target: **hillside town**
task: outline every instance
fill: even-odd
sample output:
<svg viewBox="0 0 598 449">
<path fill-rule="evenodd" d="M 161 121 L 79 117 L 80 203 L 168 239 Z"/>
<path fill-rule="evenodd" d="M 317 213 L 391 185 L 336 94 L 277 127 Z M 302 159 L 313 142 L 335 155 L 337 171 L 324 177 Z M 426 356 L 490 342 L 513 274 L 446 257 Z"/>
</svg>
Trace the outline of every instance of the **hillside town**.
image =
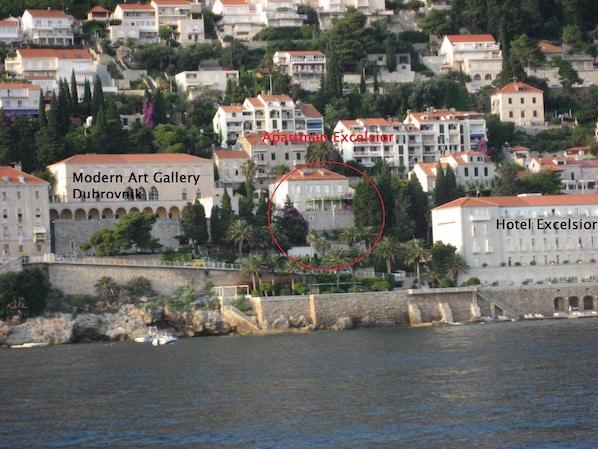
<svg viewBox="0 0 598 449">
<path fill-rule="evenodd" d="M 155 0 L 133 3 L 99 2 L 58 2 L 50 8 L 1 9 L 0 140 L 1 277 L 32 264 L 117 258 L 177 263 L 203 271 L 229 267 L 239 276 L 230 288 L 255 296 L 481 286 L 513 287 L 596 281 L 598 194 L 598 8 L 567 10 L 551 1 L 552 12 L 533 16 L 518 29 L 470 21 L 454 7 L 470 1 L 240 0 Z M 30 312 L 19 293 L 0 288 L 0 317 Z M 598 310 L 598 299 L 555 303 L 555 312 Z M 98 276 L 98 295 L 117 289 L 112 279 Z M 553 32 L 536 24 L 553 19 Z"/>
</svg>

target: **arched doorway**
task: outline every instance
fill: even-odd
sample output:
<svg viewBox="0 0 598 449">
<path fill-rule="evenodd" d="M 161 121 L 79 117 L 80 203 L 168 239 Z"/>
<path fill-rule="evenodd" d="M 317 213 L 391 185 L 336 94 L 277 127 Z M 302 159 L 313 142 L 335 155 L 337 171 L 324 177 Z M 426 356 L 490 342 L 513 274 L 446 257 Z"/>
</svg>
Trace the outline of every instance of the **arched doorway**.
<svg viewBox="0 0 598 449">
<path fill-rule="evenodd" d="M 115 217 L 116 219 L 121 218 L 126 214 L 126 210 L 125 209 L 121 207 L 116 210 Z"/>
<path fill-rule="evenodd" d="M 564 298 L 559 296 L 559 297 L 554 298 L 554 308 L 555 312 L 564 312 L 565 310 L 565 300 Z"/>
<path fill-rule="evenodd" d="M 576 296 L 571 296 L 573 297 L 569 297 L 568 300 L 569 305 L 568 310 L 570 312 L 576 312 L 580 310 L 579 307 L 579 298 Z"/>
<path fill-rule="evenodd" d="M 158 207 L 156 211 L 156 214 L 158 218 L 163 219 L 167 218 L 167 212 L 165 208 L 163 207 Z"/>
<path fill-rule="evenodd" d="M 70 209 L 64 209 L 60 214 L 60 219 L 66 219 L 71 220 L 73 219 L 73 215 Z"/>
<path fill-rule="evenodd" d="M 87 220 L 87 214 L 85 210 L 81 209 L 77 209 L 75 212 L 75 220 Z"/>
<path fill-rule="evenodd" d="M 583 310 L 594 310 L 594 298 L 592 297 L 593 296 L 587 295 L 583 297 Z"/>
<path fill-rule="evenodd" d="M 88 215 L 88 219 L 92 219 L 96 220 L 100 218 L 100 214 L 98 210 L 99 209 L 93 208 L 89 210 Z"/>
<path fill-rule="evenodd" d="M 178 208 L 176 207 L 171 207 L 169 211 L 168 219 L 169 218 L 173 218 L 178 219 L 180 216 L 180 212 Z"/>
<path fill-rule="evenodd" d="M 57 211 L 55 209 L 51 209 L 50 212 L 50 221 L 53 221 L 59 219 L 59 215 Z"/>
<path fill-rule="evenodd" d="M 100 218 L 106 219 L 110 219 L 114 218 L 113 212 L 112 209 L 108 208 L 107 208 L 102 211 L 102 217 Z"/>
</svg>

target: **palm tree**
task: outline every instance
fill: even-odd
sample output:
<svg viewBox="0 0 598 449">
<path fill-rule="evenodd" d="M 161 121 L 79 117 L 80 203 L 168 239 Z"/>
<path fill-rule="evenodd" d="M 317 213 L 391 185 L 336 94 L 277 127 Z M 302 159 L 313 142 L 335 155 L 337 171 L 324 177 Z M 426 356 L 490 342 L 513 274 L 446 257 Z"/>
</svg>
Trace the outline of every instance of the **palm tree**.
<svg viewBox="0 0 598 449">
<path fill-rule="evenodd" d="M 374 250 L 374 257 L 378 260 L 385 261 L 387 269 L 387 273 L 390 274 L 392 269 L 392 264 L 396 260 L 401 246 L 399 242 L 395 240 L 392 236 L 384 236 L 378 243 L 378 244 Z"/>
<path fill-rule="evenodd" d="M 325 236 L 321 236 L 316 239 L 315 243 L 315 247 L 319 254 L 322 259 L 324 259 L 331 245 L 327 238 Z"/>
<path fill-rule="evenodd" d="M 457 285 L 457 281 L 459 273 L 464 273 L 464 274 L 468 272 L 470 267 L 467 263 L 465 258 L 460 254 L 454 253 L 452 259 L 448 268 L 448 274 L 452 275 L 454 282 L 455 286 Z"/>
<path fill-rule="evenodd" d="M 354 226 L 344 228 L 339 237 L 340 242 L 347 244 L 350 248 L 354 246 L 362 240 L 361 234 L 358 228 Z"/>
<path fill-rule="evenodd" d="M 321 162 L 333 160 L 334 161 L 338 159 L 338 153 L 333 147 L 331 143 L 327 142 L 316 142 L 310 144 L 307 149 L 306 160 L 309 162 Z"/>
<path fill-rule="evenodd" d="M 289 275 L 290 275 L 291 279 L 291 291 L 293 291 L 294 293 L 295 287 L 295 280 L 294 276 L 297 271 L 299 267 L 293 260 L 286 258 L 281 265 L 280 269 L 282 273 Z"/>
<path fill-rule="evenodd" d="M 115 298 L 117 294 L 118 286 L 112 278 L 108 276 L 103 276 L 98 280 L 94 286 L 99 293 L 101 298 L 110 302 Z"/>
<path fill-rule="evenodd" d="M 336 268 L 335 273 L 336 273 L 337 289 L 341 288 L 340 287 L 340 269 L 338 268 L 348 263 L 348 258 L 346 253 L 343 249 L 339 248 L 332 248 L 326 257 L 325 260 L 326 265 L 331 268 Z"/>
<path fill-rule="evenodd" d="M 261 276 L 262 270 L 262 261 L 258 256 L 254 255 L 250 255 L 246 260 L 242 266 L 241 271 L 244 273 L 250 274 L 251 276 L 253 287 L 253 291 L 257 290 L 256 277 L 259 281 Z"/>
<path fill-rule="evenodd" d="M 252 183 L 251 182 L 255 176 L 257 171 L 257 166 L 256 162 L 252 159 L 248 159 L 241 164 L 240 169 L 241 167 L 241 172 L 246 179 L 247 184 L 248 183 Z"/>
<path fill-rule="evenodd" d="M 272 168 L 272 174 L 277 178 L 279 178 L 291 171 L 291 168 L 286 164 L 280 164 Z"/>
<path fill-rule="evenodd" d="M 310 265 L 312 263 L 314 247 L 318 237 L 316 230 L 310 228 L 306 237 L 306 241 L 310 247 L 310 252 L 309 261 Z"/>
<path fill-rule="evenodd" d="M 379 232 L 379 230 L 377 230 L 372 226 L 364 226 L 359 228 L 358 228 L 361 238 L 364 242 L 366 247 L 366 251 L 369 251 Z"/>
<path fill-rule="evenodd" d="M 413 239 L 405 243 L 406 255 L 405 263 L 409 265 L 414 264 L 416 270 L 418 282 L 418 287 L 421 288 L 421 264 L 425 263 L 430 260 L 430 254 L 429 250 L 424 247 L 421 239 Z"/>
<path fill-rule="evenodd" d="M 268 254 L 262 258 L 262 265 L 266 268 L 268 272 L 272 274 L 272 285 L 274 285 L 274 275 L 277 275 L 280 269 L 281 261 L 282 263 L 282 258 L 275 254 Z"/>
<path fill-rule="evenodd" d="M 242 252 L 243 244 L 252 240 L 254 234 L 254 230 L 253 226 L 249 224 L 246 220 L 242 219 L 237 219 L 231 223 L 226 232 L 226 240 L 234 243 L 238 245 L 239 249 L 239 259 L 242 263 Z"/>
</svg>

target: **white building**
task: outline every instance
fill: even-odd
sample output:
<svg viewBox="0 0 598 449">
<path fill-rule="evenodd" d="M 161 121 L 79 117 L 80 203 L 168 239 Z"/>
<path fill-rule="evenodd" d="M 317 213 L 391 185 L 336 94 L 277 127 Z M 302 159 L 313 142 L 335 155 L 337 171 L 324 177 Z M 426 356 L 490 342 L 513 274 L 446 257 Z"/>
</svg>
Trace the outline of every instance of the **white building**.
<svg viewBox="0 0 598 449">
<path fill-rule="evenodd" d="M 266 132 L 276 139 L 289 138 L 296 133 L 307 136 L 311 135 L 320 136 L 324 133 L 323 116 L 310 104 L 296 103 L 287 95 L 277 95 L 261 94 L 256 97 L 246 98 L 242 105 L 219 106 L 213 119 L 214 132 L 221 137 L 221 146 L 226 147 L 234 142 L 240 137 L 246 134 L 256 132 Z"/>
<path fill-rule="evenodd" d="M 175 74 L 175 79 L 178 92 L 181 94 L 187 93 L 191 100 L 195 94 L 199 94 L 202 89 L 206 88 L 224 91 L 228 80 L 239 82 L 239 71 L 234 69 L 217 68 L 213 69 L 206 69 L 194 71 L 186 71 Z"/>
<path fill-rule="evenodd" d="M 458 152 L 440 158 L 439 162 L 429 163 L 418 163 L 411 172 L 409 176 L 416 176 L 422 187 L 425 192 L 432 192 L 435 186 L 435 182 L 437 175 L 438 166 L 441 165 L 446 172 L 446 166 L 450 166 L 455 175 L 458 184 L 471 188 L 477 187 L 484 188 L 489 188 L 494 178 L 494 165 L 488 156 L 479 152 Z"/>
<path fill-rule="evenodd" d="M 42 255 L 50 252 L 50 237 L 48 231 L 50 225 L 48 195 L 49 183 L 45 181 L 14 168 L 6 166 L 0 166 L 0 208 L 2 212 L 0 219 L 2 230 L 0 242 L 0 254 L 4 257 L 8 257 Z"/>
<path fill-rule="evenodd" d="M 561 174 L 562 190 L 567 192 L 574 191 L 579 194 L 588 193 L 595 193 L 598 186 L 598 160 L 592 159 L 580 159 L 570 156 L 563 156 L 559 157 L 538 157 L 532 158 L 528 165 L 528 171 L 531 173 L 537 173 L 548 170 Z"/>
<path fill-rule="evenodd" d="M 214 163 L 218 171 L 219 179 L 220 184 L 224 187 L 230 186 L 234 188 L 240 185 L 246 181 L 241 169 L 242 164 L 250 158 L 249 154 L 243 150 L 238 151 L 232 150 L 218 150 L 214 152 Z"/>
<path fill-rule="evenodd" d="M 502 285 L 513 281 L 529 283 L 536 282 L 549 283 L 554 277 L 558 281 L 567 270 L 577 283 L 589 276 L 595 276 L 596 270 L 594 263 L 598 257 L 598 195 L 559 195 L 553 196 L 488 197 L 480 198 L 460 198 L 432 210 L 433 240 L 454 245 L 472 269 L 466 276 L 477 276 L 484 282 L 495 282 Z"/>
<path fill-rule="evenodd" d="M 322 77 L 326 75 L 327 60 L 325 54 L 319 51 L 276 51 L 273 56 L 273 63 L 279 68 L 280 72 L 291 77 L 291 82 L 300 85 L 303 90 L 314 91 L 319 89 L 321 83 Z"/>
<path fill-rule="evenodd" d="M 521 82 L 513 82 L 506 85 L 494 93 L 491 97 L 491 113 L 499 115 L 501 121 L 513 122 L 518 126 L 526 127 L 529 126 L 544 126 L 544 102 L 542 90 Z"/>
<path fill-rule="evenodd" d="M 74 45 L 74 36 L 73 29 L 75 22 L 74 16 L 65 14 L 62 10 L 30 9 L 26 9 L 21 18 L 21 28 L 23 35 L 26 40 L 31 40 L 34 44 L 53 46 L 70 46 Z"/>
<path fill-rule="evenodd" d="M 0 106 L 6 115 L 19 115 L 23 114 L 32 115 L 37 115 L 39 112 L 39 104 L 41 87 L 33 84 L 15 83 L 0 83 Z"/>
<path fill-rule="evenodd" d="M 282 208 L 288 195 L 295 208 L 300 212 L 337 209 L 341 210 L 342 200 L 349 198 L 352 194 L 347 177 L 323 168 L 304 167 L 294 172 L 282 181 L 278 180 L 269 185 L 269 191 L 271 199 L 278 209 Z"/>
<path fill-rule="evenodd" d="M 25 78 L 33 84 L 41 86 L 44 92 L 57 90 L 61 79 L 70 80 L 73 72 L 75 73 L 79 96 L 82 97 L 86 79 L 92 84 L 95 77 L 95 64 L 86 49 L 37 49 L 21 48 L 16 50 L 16 56 L 5 59 L 5 70 L 10 74 L 19 78 Z"/>
<path fill-rule="evenodd" d="M 545 80 L 549 86 L 559 88 L 563 86 L 558 72 L 559 68 L 553 65 L 551 60 L 555 56 L 561 57 L 564 61 L 569 63 L 583 81 L 582 86 L 589 86 L 598 84 L 598 71 L 595 66 L 593 56 L 583 53 L 576 53 L 570 52 L 568 48 L 560 47 L 544 42 L 539 42 L 539 47 L 546 59 L 546 63 L 538 66 L 529 64 L 526 68 L 526 72 L 528 76 L 533 76 Z"/>
<path fill-rule="evenodd" d="M 491 34 L 470 34 L 468 35 L 446 35 L 444 38 L 440 48 L 438 54 L 442 59 L 445 69 L 450 69 L 463 72 L 471 76 L 473 88 L 478 89 L 482 86 L 489 85 L 495 80 L 502 70 L 502 53 L 500 46 Z"/>
<path fill-rule="evenodd" d="M 18 19 L 12 17 L 8 17 L 10 18 L 0 20 L 0 42 L 3 42 L 7 44 L 23 41 L 23 36 L 21 32 Z"/>
<path fill-rule="evenodd" d="M 245 151 L 249 157 L 256 163 L 256 179 L 261 186 L 267 181 L 275 178 L 273 171 L 276 166 L 284 165 L 292 169 L 299 165 L 305 164 L 308 144 L 304 142 L 292 140 L 284 142 L 273 142 L 264 138 L 265 133 L 251 133 L 245 135 L 237 140 L 237 146 Z"/>
<path fill-rule="evenodd" d="M 256 10 L 254 6 L 246 0 L 215 0 L 212 7 L 212 12 L 216 15 L 222 16 L 222 18 L 217 24 L 217 31 L 221 37 L 230 36 L 242 40 L 249 40 L 262 29 L 261 14 Z"/>
<path fill-rule="evenodd" d="M 119 40 L 124 41 L 127 39 L 131 39 L 146 43 L 158 42 L 158 23 L 154 7 L 149 4 L 117 4 L 112 14 L 112 20 L 121 21 L 119 25 L 114 24 L 109 27 L 110 35 L 110 40 L 114 42 Z"/>
<path fill-rule="evenodd" d="M 298 2 L 291 0 L 262 0 L 256 2 L 256 10 L 260 15 L 260 20 L 265 26 L 272 27 L 298 27 L 302 26 L 307 17 L 305 14 L 298 14 L 297 9 Z"/>
</svg>

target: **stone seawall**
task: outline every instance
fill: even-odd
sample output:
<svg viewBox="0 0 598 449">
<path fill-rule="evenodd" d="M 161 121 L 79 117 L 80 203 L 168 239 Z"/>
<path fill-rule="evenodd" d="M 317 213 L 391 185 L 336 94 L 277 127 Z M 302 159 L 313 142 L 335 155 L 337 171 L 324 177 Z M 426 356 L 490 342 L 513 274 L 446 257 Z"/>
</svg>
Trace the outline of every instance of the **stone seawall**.
<svg viewBox="0 0 598 449">
<path fill-rule="evenodd" d="M 358 324 L 364 319 L 390 325 L 404 325 L 426 323 L 437 321 L 469 321 L 479 318 L 479 308 L 477 304 L 475 288 L 462 288 L 427 291 L 410 291 L 412 290 L 342 294 L 331 294 L 296 296 L 252 298 L 259 323 L 262 328 L 267 328 L 281 318 L 298 318 L 302 316 L 308 318 L 311 324 L 330 327 L 341 317 L 348 317 Z"/>
<path fill-rule="evenodd" d="M 203 289 L 216 285 L 234 285 L 239 283 L 240 276 L 238 272 L 234 271 L 185 267 L 118 266 L 114 265 L 57 263 L 42 264 L 41 268 L 47 271 L 49 280 L 53 286 L 66 294 L 96 294 L 94 286 L 101 277 L 106 276 L 110 277 L 120 285 L 124 285 L 132 278 L 141 276 L 150 280 L 153 290 L 162 295 L 171 295 L 178 286 L 189 286 L 199 289 Z"/>
</svg>

